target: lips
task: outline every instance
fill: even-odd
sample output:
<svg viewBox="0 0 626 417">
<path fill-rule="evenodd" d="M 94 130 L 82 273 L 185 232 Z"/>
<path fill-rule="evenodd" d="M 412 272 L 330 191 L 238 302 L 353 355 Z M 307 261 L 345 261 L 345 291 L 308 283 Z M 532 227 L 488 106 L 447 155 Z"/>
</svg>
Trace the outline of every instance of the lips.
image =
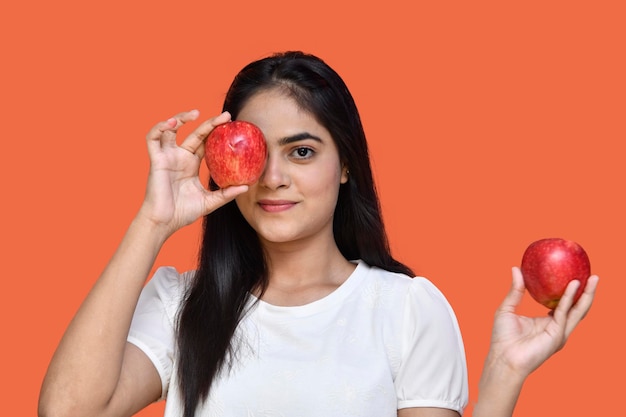
<svg viewBox="0 0 626 417">
<path fill-rule="evenodd" d="M 297 204 L 296 202 L 287 200 L 262 200 L 257 203 L 264 211 L 273 213 L 288 210 Z"/>
</svg>

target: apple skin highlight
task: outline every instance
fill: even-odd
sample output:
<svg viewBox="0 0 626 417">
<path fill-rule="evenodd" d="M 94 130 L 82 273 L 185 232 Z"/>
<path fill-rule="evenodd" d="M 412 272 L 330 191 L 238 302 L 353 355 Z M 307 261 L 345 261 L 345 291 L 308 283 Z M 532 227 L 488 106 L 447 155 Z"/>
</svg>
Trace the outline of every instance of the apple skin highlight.
<svg viewBox="0 0 626 417">
<path fill-rule="evenodd" d="M 580 280 L 580 285 L 575 295 L 574 302 L 581 296 L 591 272 L 589 257 L 581 245 L 573 241 L 559 238 L 546 238 L 531 243 L 525 251 L 522 259 L 521 270 L 525 285 L 529 293 L 536 301 L 550 309 L 556 308 L 569 282 L 573 280 Z"/>
</svg>

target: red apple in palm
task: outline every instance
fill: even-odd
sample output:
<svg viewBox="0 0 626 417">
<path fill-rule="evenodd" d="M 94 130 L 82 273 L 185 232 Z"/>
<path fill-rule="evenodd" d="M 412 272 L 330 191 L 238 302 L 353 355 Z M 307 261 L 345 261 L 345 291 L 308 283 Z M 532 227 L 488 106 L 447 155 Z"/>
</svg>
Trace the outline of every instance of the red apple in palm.
<svg viewBox="0 0 626 417">
<path fill-rule="evenodd" d="M 254 124 L 243 121 L 232 121 L 217 126 L 209 134 L 205 143 L 205 161 L 208 167 L 210 175 L 216 184 L 221 188 L 235 185 L 252 184 L 256 182 L 262 173 L 265 166 L 267 151 L 265 138 L 261 130 Z"/>
<path fill-rule="evenodd" d="M 579 244 L 573 241 L 559 238 L 546 238 L 531 243 L 523 254 L 521 269 L 526 287 L 531 296 L 538 302 L 551 309 L 556 307 L 569 282 L 573 280 L 580 280 L 580 285 L 575 296 L 574 302 L 581 296 L 590 273 L 590 263 L 587 253 Z"/>
</svg>

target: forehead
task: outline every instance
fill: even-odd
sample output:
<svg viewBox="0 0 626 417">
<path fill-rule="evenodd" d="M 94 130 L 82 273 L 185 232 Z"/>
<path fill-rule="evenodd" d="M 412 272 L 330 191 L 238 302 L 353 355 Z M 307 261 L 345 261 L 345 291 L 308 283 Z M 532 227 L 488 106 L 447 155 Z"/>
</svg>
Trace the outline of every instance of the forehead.
<svg viewBox="0 0 626 417">
<path fill-rule="evenodd" d="M 293 97 L 284 91 L 277 89 L 271 89 L 258 92 L 249 98 L 239 112 L 237 119 L 247 121 L 255 124 L 262 130 L 268 140 L 272 138 L 276 138 L 293 135 L 303 132 L 307 132 L 330 139 L 330 134 L 317 120 L 314 115 L 300 106 Z"/>
</svg>

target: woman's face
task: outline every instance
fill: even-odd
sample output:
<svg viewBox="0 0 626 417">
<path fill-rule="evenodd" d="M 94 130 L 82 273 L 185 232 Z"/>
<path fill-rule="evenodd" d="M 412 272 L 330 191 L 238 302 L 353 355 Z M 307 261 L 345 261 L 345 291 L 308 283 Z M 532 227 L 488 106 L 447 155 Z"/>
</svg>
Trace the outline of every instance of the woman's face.
<svg viewBox="0 0 626 417">
<path fill-rule="evenodd" d="M 346 168 L 342 166 L 336 146 L 329 132 L 309 113 L 301 109 L 293 99 L 279 90 L 274 89 L 257 93 L 250 98 L 239 113 L 237 119 L 255 123 L 263 132 L 267 141 L 268 157 L 265 169 L 257 183 L 250 186 L 249 191 L 237 197 L 236 202 L 243 216 L 256 231 L 264 244 L 305 242 L 317 239 L 333 239 L 332 223 L 340 185 L 348 180 Z"/>
</svg>

